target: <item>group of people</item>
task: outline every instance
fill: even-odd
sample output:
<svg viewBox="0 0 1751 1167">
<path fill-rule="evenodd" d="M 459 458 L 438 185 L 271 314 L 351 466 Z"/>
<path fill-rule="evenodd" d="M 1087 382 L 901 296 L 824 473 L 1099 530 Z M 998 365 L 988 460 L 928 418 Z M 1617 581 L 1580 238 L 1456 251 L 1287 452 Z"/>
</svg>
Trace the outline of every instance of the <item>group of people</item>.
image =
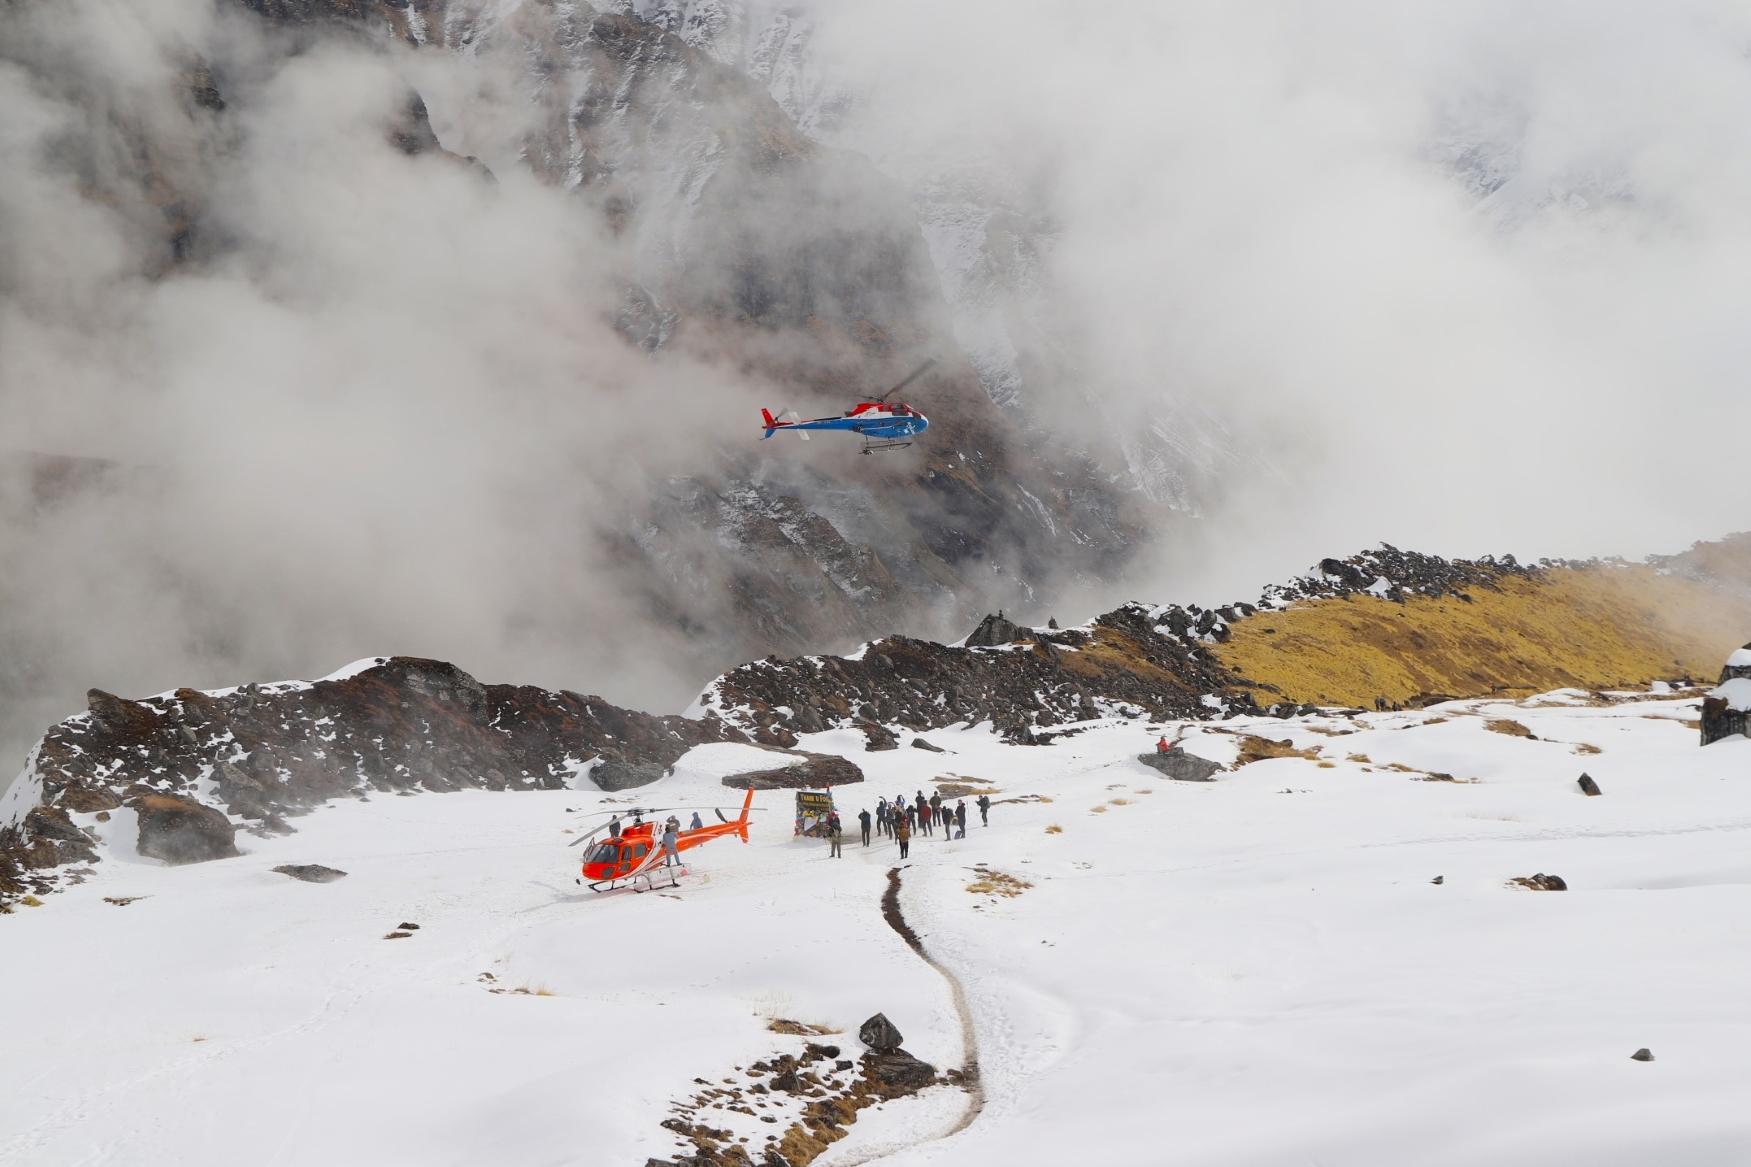
<svg viewBox="0 0 1751 1167">
<path fill-rule="evenodd" d="M 910 801 L 902 792 L 892 800 L 880 797 L 873 815 L 866 807 L 857 814 L 863 846 L 871 845 L 873 833 L 892 838 L 898 846 L 901 859 L 909 857 L 910 841 L 914 834 L 934 835 L 939 828 L 946 837 L 964 839 L 969 819 L 969 809 L 965 799 L 958 800 L 950 807 L 938 791 L 927 797 L 920 789 Z M 841 856 L 842 827 L 835 811 L 827 820 L 826 833 L 831 845 L 830 856 Z M 988 825 L 988 814 L 991 803 L 988 795 L 981 794 L 974 802 L 983 825 Z"/>
</svg>

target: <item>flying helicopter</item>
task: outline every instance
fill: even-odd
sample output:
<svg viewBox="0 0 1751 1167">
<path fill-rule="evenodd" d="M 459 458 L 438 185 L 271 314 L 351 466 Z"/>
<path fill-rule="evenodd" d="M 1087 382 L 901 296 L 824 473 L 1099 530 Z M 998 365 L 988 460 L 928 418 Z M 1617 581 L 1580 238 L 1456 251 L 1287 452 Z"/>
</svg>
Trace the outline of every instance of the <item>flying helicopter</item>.
<svg viewBox="0 0 1751 1167">
<path fill-rule="evenodd" d="M 643 816 L 681 810 L 711 810 L 720 818 L 718 823 L 678 832 L 676 850 L 681 852 L 727 835 L 738 835 L 746 844 L 754 791 L 749 789 L 737 819 L 725 819 L 720 807 L 637 807 L 594 813 L 611 815 L 615 817 L 567 846 L 585 845 L 615 822 L 623 813 L 632 815 L 634 821 L 586 851 L 579 884 L 588 879 L 590 890 L 599 892 L 623 885 L 633 886 L 635 892 L 655 887 L 654 880 L 666 871 L 672 886 L 678 886 L 676 867 L 665 867 L 658 822 L 645 822 Z M 644 888 L 635 886 L 642 879 Z"/>
<path fill-rule="evenodd" d="M 930 423 L 925 415 L 902 402 L 891 402 L 887 399 L 910 384 L 936 364 L 935 359 L 928 359 L 904 379 L 878 397 L 867 398 L 841 416 L 803 420 L 791 409 L 775 418 L 769 410 L 762 409 L 764 432 L 761 441 L 770 438 L 779 431 L 796 432 L 802 440 L 808 440 L 810 430 L 845 430 L 857 433 L 865 439 L 862 453 L 869 454 L 881 450 L 905 448 L 912 444 L 911 439 L 928 428 Z"/>
</svg>

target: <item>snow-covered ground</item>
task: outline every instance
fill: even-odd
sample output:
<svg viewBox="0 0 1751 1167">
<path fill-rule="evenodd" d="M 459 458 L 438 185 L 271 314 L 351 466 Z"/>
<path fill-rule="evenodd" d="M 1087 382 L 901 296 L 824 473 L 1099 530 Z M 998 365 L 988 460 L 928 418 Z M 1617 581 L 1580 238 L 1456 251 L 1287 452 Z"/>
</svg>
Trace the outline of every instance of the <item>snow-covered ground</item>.
<svg viewBox="0 0 1751 1167">
<path fill-rule="evenodd" d="M 1696 702 L 1648 698 L 1601 704 L 1560 693 L 1517 704 L 1466 701 L 1419 712 L 1191 726 L 1186 747 L 1227 762 L 1249 732 L 1319 753 L 1252 763 L 1206 784 L 1172 783 L 1133 760 L 1157 735 L 1138 722 L 1104 722 L 1046 748 L 1006 746 L 984 728 L 925 734 L 950 752 L 863 752 L 860 733 L 814 734 L 804 747 L 853 756 L 871 781 L 838 792 L 844 811 L 962 777 L 1001 789 L 991 827 L 915 840 L 901 903 L 933 956 L 960 977 L 975 1024 L 986 1102 L 975 1122 L 943 1140 L 964 1109 L 954 1086 L 867 1112 L 818 1164 L 852 1164 L 887 1149 L 889 1164 L 1381 1164 L 1747 1164 L 1751 1155 L 1751 742 L 1696 746 Z M 792 840 L 789 793 L 764 793 L 751 847 L 727 839 L 702 848 L 678 893 L 593 895 L 574 884 L 578 812 L 616 805 L 737 801 L 718 776 L 770 764 L 770 753 L 715 745 L 693 751 L 669 780 L 628 794 L 468 792 L 340 803 L 298 820 L 295 837 L 241 840 L 243 858 L 172 869 L 132 856 L 125 811 L 103 826 L 119 843 L 86 883 L 0 921 L 0 1162 L 49 1165 L 632 1165 L 682 1147 L 659 1123 L 694 1090 L 803 1042 L 766 1029 L 775 1016 L 835 1029 L 852 1057 L 857 1024 L 880 1009 L 901 1027 L 909 1050 L 942 1068 L 962 1064 L 960 1029 L 947 984 L 885 925 L 878 905 L 895 849 Z M 334 884 L 301 884 L 269 870 L 283 863 L 323 863 L 351 873 Z M 978 863 L 1031 884 L 1014 897 L 968 891 Z M 783 1123 L 712 1113 L 756 1152 Z M 1561 875 L 1568 892 L 1531 891 L 1508 881 L 1537 872 Z M 1489 730 L 1489 720 L 1518 721 L 1535 739 Z M 1575 783 L 1585 769 L 1605 793 L 1587 798 Z"/>
</svg>

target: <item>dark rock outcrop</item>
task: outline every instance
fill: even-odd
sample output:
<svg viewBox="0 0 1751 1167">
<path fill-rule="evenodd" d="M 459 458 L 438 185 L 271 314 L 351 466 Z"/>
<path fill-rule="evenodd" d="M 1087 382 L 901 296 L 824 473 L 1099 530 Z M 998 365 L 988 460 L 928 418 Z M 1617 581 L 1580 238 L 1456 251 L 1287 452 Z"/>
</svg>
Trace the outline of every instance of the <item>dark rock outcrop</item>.
<svg viewBox="0 0 1751 1167">
<path fill-rule="evenodd" d="M 93 691 L 91 711 L 51 727 L 39 747 L 36 767 L 48 806 L 78 811 L 119 805 L 146 795 L 189 796 L 203 776 L 216 780 L 213 799 L 234 815 L 273 825 L 282 812 L 297 812 L 330 799 L 379 791 L 485 789 L 552 789 L 564 786 L 580 764 L 598 758 L 597 783 L 616 789 L 655 780 L 693 744 L 747 739 L 716 718 L 661 717 L 622 709 L 597 698 L 524 686 L 486 685 L 446 662 L 400 657 L 383 659 L 344 679 L 259 685 L 210 693 L 187 689 L 138 702 Z"/>
<path fill-rule="evenodd" d="M 172 865 L 182 865 L 238 856 L 235 840 L 236 828 L 222 812 L 189 798 L 175 795 L 144 794 L 133 801 L 139 824 L 137 851 L 141 855 L 160 859 Z"/>
<path fill-rule="evenodd" d="M 1101 717 L 1102 709 L 1134 716 L 1199 719 L 1219 714 L 1226 708 L 1253 710 L 1253 700 L 1207 650 L 1196 620 L 1186 610 L 1127 604 L 1081 628 L 1040 633 L 1026 646 L 956 648 L 897 635 L 871 643 L 857 660 L 835 657 L 771 658 L 724 673 L 707 692 L 704 702 L 760 742 L 789 747 L 804 729 L 795 711 L 806 707 L 816 724 L 862 728 L 868 736 L 875 721 L 918 731 L 961 723 L 993 722 L 1011 742 L 1039 742 L 1038 729 Z M 1218 695 L 1227 703 L 1213 706 L 1204 699 Z"/>
<path fill-rule="evenodd" d="M 932 1085 L 936 1080 L 936 1071 L 933 1067 L 901 1049 L 893 1049 L 865 1054 L 863 1060 L 868 1075 L 889 1088 L 913 1091 Z"/>
<path fill-rule="evenodd" d="M 1008 620 L 1001 612 L 994 614 L 988 614 L 964 643 L 966 647 L 993 647 L 1032 640 L 1030 632 Z"/>
<path fill-rule="evenodd" d="M 1137 760 L 1171 779 L 1179 781 L 1208 782 L 1214 780 L 1214 775 L 1224 768 L 1218 763 L 1186 752 L 1176 747 L 1165 752 L 1156 751 L 1137 755 Z"/>
<path fill-rule="evenodd" d="M 1578 780 L 1578 786 L 1583 793 L 1589 796 L 1597 796 L 1602 793 L 1601 789 L 1590 775 L 1583 773 Z"/>
<path fill-rule="evenodd" d="M 322 883 L 333 882 L 346 876 L 347 872 L 317 864 L 287 865 L 276 866 L 273 871 L 303 882 Z"/>
<path fill-rule="evenodd" d="M 1751 737 L 1751 642 L 1730 655 L 1720 675 L 1718 686 L 1703 698 L 1700 717 L 1701 744 L 1706 745 L 1737 734 Z"/>
<path fill-rule="evenodd" d="M 853 763 L 839 756 L 804 752 L 792 764 L 782 767 L 730 775 L 721 780 L 724 786 L 740 789 L 822 789 L 862 782 L 865 778 L 862 770 Z"/>
<path fill-rule="evenodd" d="M 1394 600 L 1413 594 L 1431 596 L 1451 595 L 1465 601 L 1467 589 L 1499 590 L 1498 581 L 1505 576 L 1530 576 L 1540 567 L 1520 564 L 1513 555 L 1456 561 L 1408 551 L 1383 543 L 1380 547 L 1341 559 L 1323 558 L 1311 574 L 1264 590 L 1264 603 L 1280 605 L 1299 600 L 1350 595 L 1370 591 Z M 1249 605 L 1235 605 L 1245 610 Z"/>
<path fill-rule="evenodd" d="M 668 774 L 672 768 L 661 763 L 629 761 L 614 759 L 605 761 L 590 772 L 590 779 L 601 790 L 614 792 L 641 787 L 652 784 Z"/>
<path fill-rule="evenodd" d="M 903 1036 L 894 1024 L 881 1013 L 877 1013 L 865 1021 L 859 1028 L 859 1039 L 874 1052 L 883 1053 L 898 1050 L 903 1043 Z"/>
<path fill-rule="evenodd" d="M 1566 883 L 1560 876 L 1542 873 L 1538 873 L 1530 877 L 1518 877 L 1511 881 L 1515 884 L 1534 890 L 1557 891 L 1568 891 Z"/>
</svg>

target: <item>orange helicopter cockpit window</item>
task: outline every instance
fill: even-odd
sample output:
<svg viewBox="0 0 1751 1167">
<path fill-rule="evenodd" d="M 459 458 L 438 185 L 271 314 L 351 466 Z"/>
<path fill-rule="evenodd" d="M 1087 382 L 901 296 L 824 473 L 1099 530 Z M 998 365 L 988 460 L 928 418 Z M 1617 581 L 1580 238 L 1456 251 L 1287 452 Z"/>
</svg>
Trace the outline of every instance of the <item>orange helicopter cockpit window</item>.
<svg viewBox="0 0 1751 1167">
<path fill-rule="evenodd" d="M 641 843 L 634 846 L 633 851 L 633 859 L 641 859 L 647 855 L 649 849 L 647 845 Z"/>
<path fill-rule="evenodd" d="M 615 863 L 619 861 L 620 848 L 613 844 L 600 844 L 592 850 L 587 862 L 592 863 Z"/>
</svg>

